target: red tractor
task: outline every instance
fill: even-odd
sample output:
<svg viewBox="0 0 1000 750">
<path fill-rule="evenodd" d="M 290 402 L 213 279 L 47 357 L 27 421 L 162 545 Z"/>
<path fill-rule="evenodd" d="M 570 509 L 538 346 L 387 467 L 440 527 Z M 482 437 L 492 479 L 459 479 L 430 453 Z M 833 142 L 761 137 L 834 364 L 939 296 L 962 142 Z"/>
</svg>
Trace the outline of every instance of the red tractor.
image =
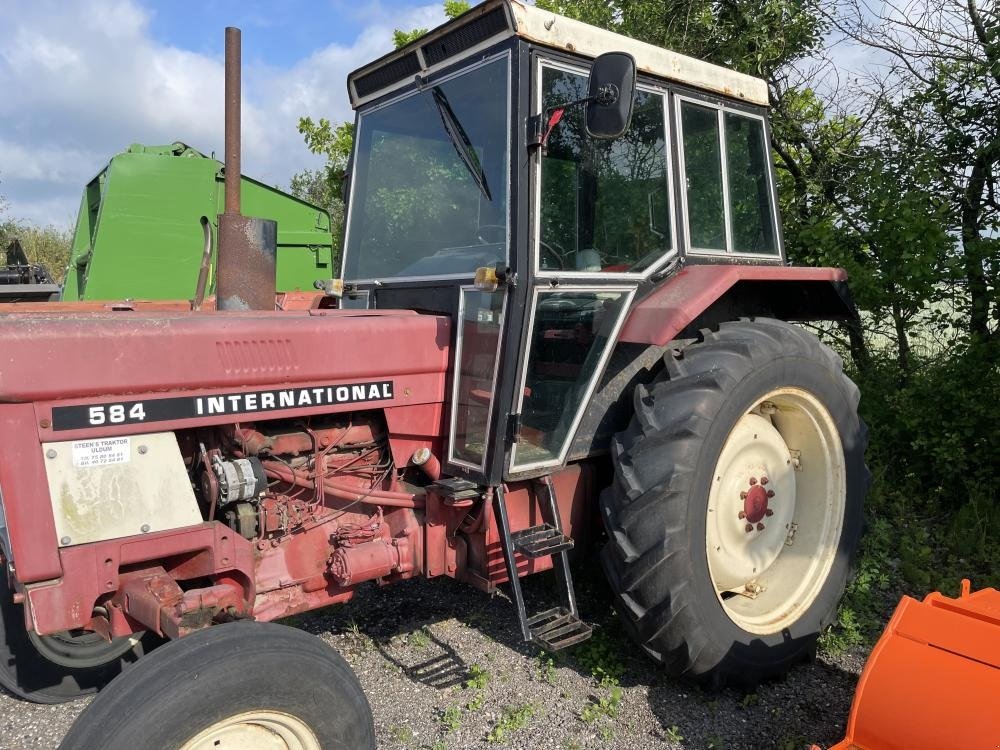
<svg viewBox="0 0 1000 750">
<path fill-rule="evenodd" d="M 843 374 L 841 358 L 793 321 L 855 319 L 843 270 L 788 267 L 783 250 L 771 160 L 765 82 L 507 0 L 490 0 L 348 77 L 357 115 L 341 278 L 305 309 L 274 309 L 273 223 L 239 216 L 239 116 L 227 117 L 227 213 L 221 215 L 217 312 L 128 304 L 101 312 L 22 308 L 0 315 L 0 555 L 0 683 L 28 701 L 59 702 L 96 690 L 139 659 L 90 705 L 64 747 L 254 747 L 261 733 L 288 748 L 373 747 L 372 719 L 364 694 L 344 661 L 310 636 L 267 621 L 349 600 L 363 582 L 449 575 L 490 593 L 506 582 L 522 638 L 553 650 L 580 643 L 591 630 L 578 616 L 568 552 L 594 540 L 626 630 L 649 655 L 675 672 L 713 683 L 754 682 L 782 672 L 809 653 L 836 610 L 859 536 L 867 480 L 857 389 Z M 526 609 L 518 578 L 549 570 L 558 577 L 560 598 L 538 612 Z M 238 103 L 238 68 L 229 68 L 227 103 Z"/>
</svg>

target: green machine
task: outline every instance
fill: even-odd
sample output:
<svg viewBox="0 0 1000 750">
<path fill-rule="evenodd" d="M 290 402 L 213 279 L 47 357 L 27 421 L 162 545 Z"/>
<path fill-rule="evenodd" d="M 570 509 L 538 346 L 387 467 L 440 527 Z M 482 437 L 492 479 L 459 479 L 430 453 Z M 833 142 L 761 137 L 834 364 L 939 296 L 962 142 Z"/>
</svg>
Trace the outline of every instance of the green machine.
<svg viewBox="0 0 1000 750">
<path fill-rule="evenodd" d="M 165 146 L 132 145 L 117 156 L 84 188 L 61 299 L 69 301 L 124 299 L 191 299 L 195 295 L 205 244 L 204 218 L 211 231 L 213 252 L 207 293 L 214 294 L 214 250 L 217 246 L 217 216 L 224 208 L 224 164 L 180 142 Z M 333 278 L 333 242 L 328 211 L 243 175 L 241 182 L 241 202 L 244 215 L 277 220 L 277 291 L 313 290 L 315 280 Z"/>
</svg>

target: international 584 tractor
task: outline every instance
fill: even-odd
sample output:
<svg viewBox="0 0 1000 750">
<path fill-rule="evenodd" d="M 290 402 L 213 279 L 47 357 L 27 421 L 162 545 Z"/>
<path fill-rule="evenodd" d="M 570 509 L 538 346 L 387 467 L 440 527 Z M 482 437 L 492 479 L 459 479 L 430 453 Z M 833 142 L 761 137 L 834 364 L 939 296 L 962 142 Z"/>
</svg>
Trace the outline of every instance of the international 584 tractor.
<svg viewBox="0 0 1000 750">
<path fill-rule="evenodd" d="M 341 277 L 309 306 L 274 308 L 274 224 L 239 214 L 238 68 L 227 65 L 227 202 L 219 223 L 217 310 L 21 311 L 0 315 L 0 555 L 0 683 L 28 701 L 59 702 L 96 690 L 129 666 L 89 707 L 63 744 L 71 748 L 372 747 L 375 736 L 368 702 L 345 661 L 311 636 L 267 621 L 349 600 L 364 582 L 450 575 L 489 593 L 509 583 L 512 627 L 544 648 L 560 649 L 586 640 L 591 627 L 578 616 L 568 552 L 590 540 L 601 545 L 601 561 L 626 630 L 642 649 L 673 672 L 715 684 L 754 682 L 781 673 L 805 656 L 833 615 L 857 544 L 867 477 L 857 389 L 844 375 L 839 357 L 793 321 L 853 319 L 843 270 L 787 266 L 776 204 L 764 82 L 508 0 L 491 0 L 350 75 L 347 86 L 357 115 Z M 518 578 L 552 570 L 560 597 L 539 611 L 526 607 Z"/>
</svg>

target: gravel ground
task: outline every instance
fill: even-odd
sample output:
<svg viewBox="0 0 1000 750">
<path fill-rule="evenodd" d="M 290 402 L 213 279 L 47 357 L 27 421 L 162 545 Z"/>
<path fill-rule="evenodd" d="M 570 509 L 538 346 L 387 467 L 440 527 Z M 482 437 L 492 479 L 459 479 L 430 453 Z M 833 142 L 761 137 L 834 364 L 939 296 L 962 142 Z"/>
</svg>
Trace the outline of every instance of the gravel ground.
<svg viewBox="0 0 1000 750">
<path fill-rule="evenodd" d="M 864 653 L 853 653 L 833 659 L 820 658 L 796 668 L 783 680 L 762 685 L 755 692 L 725 691 L 712 695 L 685 681 L 668 677 L 628 643 L 610 610 L 599 570 L 577 573 L 581 614 L 598 625 L 591 641 L 561 654 L 546 655 L 533 645 L 521 643 L 510 601 L 501 596 L 489 597 L 451 580 L 414 580 L 384 588 L 368 585 L 348 605 L 294 618 L 287 622 L 315 634 L 345 655 L 357 673 L 371 702 L 380 747 L 402 750 L 493 747 L 571 750 L 577 748 L 671 748 L 727 750 L 800 750 L 813 741 L 825 746 L 841 739 Z M 37 750 L 55 748 L 87 701 L 45 707 L 19 701 L 0 689 L 0 747 L 4 750 Z M 547 594 L 545 581 L 528 580 L 525 587 L 530 605 Z M 580 586 L 580 577 L 594 584 Z"/>
</svg>

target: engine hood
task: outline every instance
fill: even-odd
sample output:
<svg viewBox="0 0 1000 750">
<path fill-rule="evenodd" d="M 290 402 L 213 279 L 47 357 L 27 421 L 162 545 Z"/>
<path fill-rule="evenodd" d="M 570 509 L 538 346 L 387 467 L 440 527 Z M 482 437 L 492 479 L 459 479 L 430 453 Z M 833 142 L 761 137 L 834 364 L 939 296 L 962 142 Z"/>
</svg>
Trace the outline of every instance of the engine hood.
<svg viewBox="0 0 1000 750">
<path fill-rule="evenodd" d="M 30 402 L 131 394 L 372 379 L 393 376 L 445 373 L 449 364 L 450 318 L 404 311 L 311 310 L 276 312 L 107 312 L 89 313 L 41 312 L 0 314 L 0 402 Z"/>
</svg>

